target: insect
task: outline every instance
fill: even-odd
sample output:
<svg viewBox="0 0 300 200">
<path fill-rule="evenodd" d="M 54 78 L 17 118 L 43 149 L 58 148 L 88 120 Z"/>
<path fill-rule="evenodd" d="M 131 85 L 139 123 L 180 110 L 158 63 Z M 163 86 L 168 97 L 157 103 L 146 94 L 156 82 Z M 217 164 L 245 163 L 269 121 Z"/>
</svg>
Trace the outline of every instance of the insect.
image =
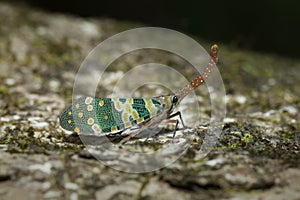
<svg viewBox="0 0 300 200">
<path fill-rule="evenodd" d="M 97 98 L 86 96 L 87 97 L 82 97 L 74 101 L 60 116 L 60 124 L 62 128 L 79 133 L 112 133 L 121 132 L 135 126 L 140 126 L 139 131 L 134 132 L 122 141 L 125 142 L 134 137 L 150 126 L 158 123 L 165 119 L 169 119 L 170 121 L 176 123 L 174 133 L 176 132 L 179 121 L 177 120 L 170 120 L 172 117 L 179 115 L 181 122 L 183 123 L 180 112 L 173 113 L 174 109 L 187 94 L 203 83 L 210 73 L 214 65 L 215 66 L 218 59 L 218 47 L 216 44 L 211 47 L 210 60 L 207 67 L 204 72 L 184 87 L 171 95 L 160 96 L 151 98 Z"/>
</svg>

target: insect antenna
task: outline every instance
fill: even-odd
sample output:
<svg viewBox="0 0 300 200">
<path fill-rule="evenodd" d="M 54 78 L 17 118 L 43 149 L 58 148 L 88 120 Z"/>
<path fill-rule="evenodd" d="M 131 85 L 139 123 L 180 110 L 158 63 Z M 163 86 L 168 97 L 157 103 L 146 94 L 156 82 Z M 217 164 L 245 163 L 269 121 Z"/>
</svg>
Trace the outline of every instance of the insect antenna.
<svg viewBox="0 0 300 200">
<path fill-rule="evenodd" d="M 218 45 L 214 44 L 211 48 L 210 56 L 210 60 L 207 67 L 203 73 L 197 77 L 187 85 L 183 88 L 175 93 L 175 95 L 179 97 L 179 99 L 182 99 L 193 90 L 203 83 L 211 72 L 213 67 L 214 66 L 215 66 L 218 60 Z"/>
</svg>

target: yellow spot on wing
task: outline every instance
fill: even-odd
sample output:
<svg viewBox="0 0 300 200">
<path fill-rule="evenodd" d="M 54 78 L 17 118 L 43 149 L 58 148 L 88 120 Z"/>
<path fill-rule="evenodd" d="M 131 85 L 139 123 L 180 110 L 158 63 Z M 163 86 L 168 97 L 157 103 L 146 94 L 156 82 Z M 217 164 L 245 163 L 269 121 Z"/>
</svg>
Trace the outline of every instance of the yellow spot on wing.
<svg viewBox="0 0 300 200">
<path fill-rule="evenodd" d="M 133 98 L 128 98 L 127 100 L 129 104 L 133 104 Z"/>
<path fill-rule="evenodd" d="M 100 106 L 103 106 L 104 105 L 104 101 L 102 100 L 100 100 L 99 103 Z"/>
<path fill-rule="evenodd" d="M 101 127 L 100 129 L 99 125 L 95 124 L 91 126 L 93 127 L 92 128 L 95 133 L 100 133 L 101 131 Z"/>
<path fill-rule="evenodd" d="M 78 115 L 79 118 L 82 118 L 83 117 L 83 113 L 81 112 L 79 112 Z"/>
<path fill-rule="evenodd" d="M 74 130 L 74 132 L 78 132 L 76 133 L 80 132 L 80 129 L 77 127 L 75 127 Z"/>
<path fill-rule="evenodd" d="M 152 116 L 156 115 L 156 110 L 154 105 L 151 100 L 152 99 L 146 99 L 145 102 L 146 103 L 145 107 L 146 107 L 149 112 L 150 110 L 150 115 Z"/>
<path fill-rule="evenodd" d="M 78 109 L 80 105 L 78 103 L 75 105 L 76 109 Z"/>
<path fill-rule="evenodd" d="M 85 100 L 85 104 L 90 104 L 92 102 L 92 98 L 91 97 L 87 97 Z"/>
<path fill-rule="evenodd" d="M 122 106 L 121 103 L 118 98 L 116 98 L 112 99 L 112 100 L 114 104 L 115 109 L 116 107 L 116 110 L 121 111 L 122 110 Z"/>
<path fill-rule="evenodd" d="M 68 120 L 68 124 L 71 124 L 72 122 L 72 120 Z"/>
<path fill-rule="evenodd" d="M 104 119 L 107 120 L 108 118 L 107 114 L 106 116 L 105 114 Z"/>
<path fill-rule="evenodd" d="M 89 118 L 87 121 L 88 124 L 91 125 L 94 123 L 94 119 L 93 118 Z"/>
<path fill-rule="evenodd" d="M 118 111 L 122 111 L 122 105 L 118 98 L 113 98 L 112 100 L 114 108 Z"/>
<path fill-rule="evenodd" d="M 92 105 L 88 105 L 87 108 L 88 111 L 92 111 L 93 110 L 93 106 Z"/>
<path fill-rule="evenodd" d="M 125 110 L 127 113 L 131 113 L 131 105 L 127 103 L 125 105 Z"/>
<path fill-rule="evenodd" d="M 152 99 L 146 99 L 145 102 L 146 105 L 145 105 L 148 110 L 150 110 L 150 109 L 153 105 L 152 101 L 150 100 Z"/>
<path fill-rule="evenodd" d="M 144 119 L 142 118 L 138 118 L 137 121 L 137 123 L 140 123 L 144 121 Z"/>
<path fill-rule="evenodd" d="M 72 115 L 72 112 L 70 111 L 69 110 L 68 115 Z"/>
<path fill-rule="evenodd" d="M 112 126 L 111 129 L 112 132 L 114 132 L 118 130 L 116 126 Z"/>
<path fill-rule="evenodd" d="M 117 110 L 121 110 L 121 105 L 119 101 L 117 101 L 115 105 Z"/>
<path fill-rule="evenodd" d="M 123 122 L 128 122 L 129 120 L 129 116 L 127 112 L 123 112 L 122 117 Z"/>
<path fill-rule="evenodd" d="M 136 121 L 139 117 L 137 111 L 133 110 L 132 113 L 133 120 L 134 119 L 136 119 Z"/>
</svg>

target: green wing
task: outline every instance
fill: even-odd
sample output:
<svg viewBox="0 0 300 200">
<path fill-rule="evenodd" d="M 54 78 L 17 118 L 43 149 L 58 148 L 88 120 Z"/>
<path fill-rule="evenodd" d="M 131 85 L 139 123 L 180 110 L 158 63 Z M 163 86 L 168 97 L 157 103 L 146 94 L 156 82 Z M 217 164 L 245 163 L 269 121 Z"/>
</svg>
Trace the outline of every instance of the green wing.
<svg viewBox="0 0 300 200">
<path fill-rule="evenodd" d="M 70 131 L 80 132 L 87 133 L 100 133 L 117 132 L 121 131 L 125 129 L 141 123 L 161 113 L 163 109 L 163 105 L 155 98 L 108 98 L 102 98 L 82 97 L 78 99 L 61 114 L 60 119 L 60 123 L 63 128 Z"/>
</svg>

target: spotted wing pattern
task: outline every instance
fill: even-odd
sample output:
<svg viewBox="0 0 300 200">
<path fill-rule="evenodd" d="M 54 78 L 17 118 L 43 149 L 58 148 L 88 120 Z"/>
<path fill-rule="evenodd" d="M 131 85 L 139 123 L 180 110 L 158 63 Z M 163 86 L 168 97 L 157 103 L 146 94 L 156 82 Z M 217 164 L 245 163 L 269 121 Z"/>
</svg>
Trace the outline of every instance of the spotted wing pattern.
<svg viewBox="0 0 300 200">
<path fill-rule="evenodd" d="M 158 99 L 154 98 L 100 98 L 86 97 L 82 97 L 77 100 L 61 114 L 60 119 L 60 123 L 63 128 L 70 131 L 88 133 L 99 133 L 118 132 L 126 129 L 136 125 L 142 123 L 151 118 L 162 113 L 165 107 Z"/>
</svg>

